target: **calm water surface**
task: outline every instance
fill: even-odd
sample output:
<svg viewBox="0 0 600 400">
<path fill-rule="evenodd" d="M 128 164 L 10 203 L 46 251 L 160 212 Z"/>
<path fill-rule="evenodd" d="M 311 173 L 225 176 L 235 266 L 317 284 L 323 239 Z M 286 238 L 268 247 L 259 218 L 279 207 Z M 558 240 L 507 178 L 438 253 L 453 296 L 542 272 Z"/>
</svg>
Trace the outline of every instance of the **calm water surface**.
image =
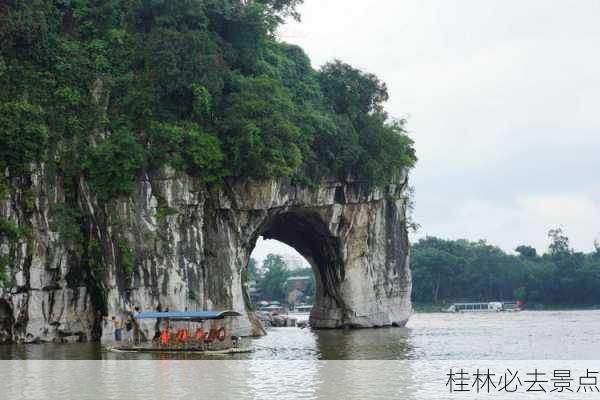
<svg viewBox="0 0 600 400">
<path fill-rule="evenodd" d="M 245 342 L 255 349 L 254 353 L 234 356 L 219 356 L 218 359 L 262 360 L 557 360 L 576 359 L 587 360 L 600 360 L 600 311 L 524 311 L 519 313 L 427 314 L 413 314 L 406 328 L 389 328 L 362 330 L 332 331 L 314 331 L 296 328 L 272 328 L 267 336 Z M 97 344 L 78 344 L 64 345 L 43 344 L 0 346 L 0 359 L 143 359 L 168 358 L 204 359 L 196 355 L 180 355 L 130 354 L 106 352 Z"/>
</svg>

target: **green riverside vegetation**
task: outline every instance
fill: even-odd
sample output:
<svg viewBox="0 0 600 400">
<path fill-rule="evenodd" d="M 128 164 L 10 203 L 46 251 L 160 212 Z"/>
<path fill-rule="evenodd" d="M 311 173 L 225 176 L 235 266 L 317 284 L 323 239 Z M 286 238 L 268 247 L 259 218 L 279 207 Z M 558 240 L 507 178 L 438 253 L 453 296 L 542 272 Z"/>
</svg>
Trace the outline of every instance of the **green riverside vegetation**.
<svg viewBox="0 0 600 400">
<path fill-rule="evenodd" d="M 507 254 L 497 247 L 488 244 L 484 241 L 474 242 L 463 240 L 446 240 L 433 237 L 428 237 L 417 242 L 412 248 L 411 263 L 413 274 L 413 301 L 417 310 L 438 310 L 455 302 L 501 301 L 524 300 L 527 308 L 600 308 L 600 243 L 596 242 L 594 252 L 586 254 L 574 251 L 569 244 L 569 240 L 560 227 L 549 232 L 550 244 L 548 251 L 540 256 L 534 247 L 524 245 L 517 247 L 515 255 Z"/>
</svg>

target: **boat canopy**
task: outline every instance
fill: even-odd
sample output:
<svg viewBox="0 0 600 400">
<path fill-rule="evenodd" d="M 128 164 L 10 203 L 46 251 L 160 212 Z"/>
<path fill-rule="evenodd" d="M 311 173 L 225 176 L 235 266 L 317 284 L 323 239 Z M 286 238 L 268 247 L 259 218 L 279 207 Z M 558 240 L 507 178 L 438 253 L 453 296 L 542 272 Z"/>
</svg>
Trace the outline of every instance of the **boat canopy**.
<svg viewBox="0 0 600 400">
<path fill-rule="evenodd" d="M 242 315 L 238 312 L 227 310 L 229 311 L 197 311 L 175 312 L 143 312 L 136 314 L 135 318 L 140 319 L 163 319 L 183 321 L 197 321 L 221 319 L 228 317 L 237 317 Z"/>
</svg>

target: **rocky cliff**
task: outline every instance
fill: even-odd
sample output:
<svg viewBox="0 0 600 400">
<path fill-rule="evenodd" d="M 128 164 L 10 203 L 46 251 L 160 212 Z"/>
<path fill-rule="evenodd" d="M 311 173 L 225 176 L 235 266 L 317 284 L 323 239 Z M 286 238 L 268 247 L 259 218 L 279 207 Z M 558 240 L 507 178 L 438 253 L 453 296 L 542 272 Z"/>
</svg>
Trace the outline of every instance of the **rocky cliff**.
<svg viewBox="0 0 600 400">
<path fill-rule="evenodd" d="M 252 181 L 248 180 L 230 180 L 219 189 L 208 189 L 189 176 L 168 170 L 148 171 L 141 177 L 132 196 L 103 205 L 96 200 L 82 177 L 57 176 L 42 165 L 28 178 L 6 178 L 12 184 L 8 196 L 0 202 L 0 216 L 22 228 L 26 234 L 14 241 L 3 240 L 0 253 L 8 260 L 8 280 L 0 290 L 0 340 L 39 341 L 77 341 L 109 339 L 110 333 L 108 318 L 136 305 L 143 310 L 187 310 L 232 309 L 245 314 L 231 328 L 241 335 L 258 334 L 261 330 L 247 310 L 242 284 L 242 273 L 258 237 L 274 238 L 295 247 L 312 265 L 317 278 L 317 297 L 310 324 L 317 328 L 366 327 L 404 324 L 409 316 L 411 281 L 408 259 L 409 247 L 405 221 L 406 201 L 405 197 L 406 175 L 384 189 L 367 190 L 358 183 L 323 180 L 318 187 L 311 188 L 294 185 L 285 180 Z"/>
</svg>

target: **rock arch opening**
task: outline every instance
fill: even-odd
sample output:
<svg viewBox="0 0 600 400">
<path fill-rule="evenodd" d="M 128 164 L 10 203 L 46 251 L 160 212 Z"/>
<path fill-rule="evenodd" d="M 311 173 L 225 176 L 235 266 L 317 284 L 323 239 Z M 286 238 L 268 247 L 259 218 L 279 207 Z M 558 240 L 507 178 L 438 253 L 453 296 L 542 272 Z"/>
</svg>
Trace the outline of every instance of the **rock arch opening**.
<svg viewBox="0 0 600 400">
<path fill-rule="evenodd" d="M 291 311 L 297 305 L 313 304 L 316 284 L 312 267 L 308 261 L 292 247 L 273 239 L 265 239 L 260 236 L 251 255 L 247 273 L 245 279 L 250 283 L 246 285 L 254 309 L 266 307 L 269 301 L 275 301 L 288 304 Z"/>
<path fill-rule="evenodd" d="M 313 308 L 310 315 L 311 326 L 315 328 L 323 328 L 336 327 L 327 321 L 332 320 L 332 314 L 338 321 L 343 309 L 343 301 L 339 291 L 340 285 L 344 278 L 344 272 L 339 239 L 330 234 L 328 227 L 317 213 L 305 210 L 298 210 L 279 213 L 266 219 L 256 231 L 252 240 L 252 248 L 256 246 L 257 240 L 261 237 L 267 240 L 273 240 L 284 244 L 296 250 L 311 267 L 315 283 L 314 296 L 311 300 Z"/>
</svg>

